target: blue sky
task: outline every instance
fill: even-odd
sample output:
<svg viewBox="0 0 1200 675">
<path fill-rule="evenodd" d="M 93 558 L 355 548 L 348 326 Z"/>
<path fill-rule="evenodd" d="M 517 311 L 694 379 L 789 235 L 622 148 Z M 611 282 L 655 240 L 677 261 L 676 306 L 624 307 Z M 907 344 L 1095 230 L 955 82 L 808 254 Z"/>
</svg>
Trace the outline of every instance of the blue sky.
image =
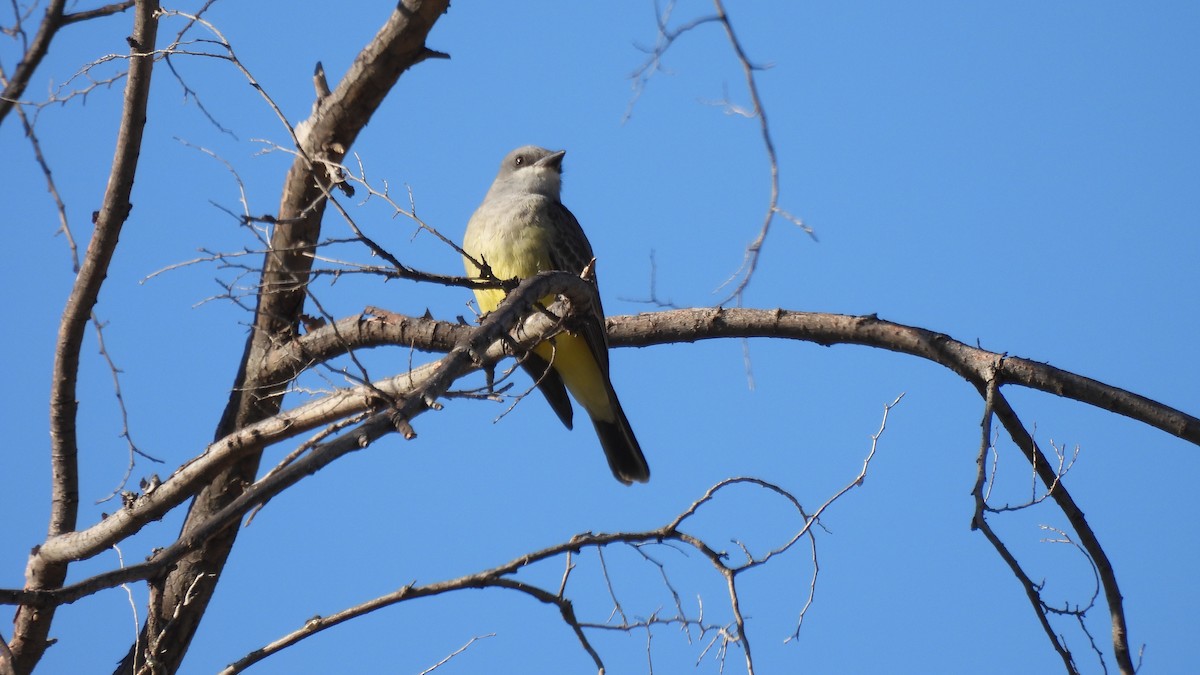
<svg viewBox="0 0 1200 675">
<path fill-rule="evenodd" d="M 818 243 L 785 221 L 775 223 L 744 305 L 879 316 L 1081 373 L 1196 414 L 1200 407 L 1196 290 L 1200 285 L 1200 87 L 1200 6 L 1190 3 L 770 3 L 729 2 L 728 10 L 758 72 L 780 161 L 782 205 L 816 230 Z M 901 393 L 865 483 L 826 512 L 816 599 L 797 641 L 786 645 L 812 574 L 805 549 L 742 578 L 758 672 L 1054 672 L 1060 668 L 1016 582 L 982 537 L 968 528 L 982 403 L 971 387 L 944 368 L 904 356 L 856 347 L 753 341 L 747 346 L 755 387 L 748 387 L 742 342 L 614 350 L 613 379 L 654 472 L 649 485 L 626 488 L 612 480 L 589 429 L 563 430 L 543 402 L 529 398 L 496 424 L 506 405 L 458 400 L 417 420 L 417 441 L 390 438 L 339 462 L 271 502 L 242 534 L 183 672 L 209 673 L 303 623 L 413 582 L 428 583 L 485 568 L 581 532 L 660 527 L 725 476 L 753 475 L 782 485 L 813 509 L 858 474 L 885 405 Z M 759 228 L 770 185 L 756 122 L 726 113 L 719 100 L 748 104 L 739 66 L 715 24 L 681 38 L 630 110 L 631 74 L 656 36 L 652 3 L 456 2 L 428 41 L 453 58 L 425 62 L 403 77 L 354 147 L 374 184 L 412 190 L 419 216 L 457 240 L 507 150 L 528 143 L 567 149 L 564 199 L 591 236 L 608 314 L 647 312 L 653 258 L 658 297 L 682 306 L 712 306 Z M 243 178 L 252 214 L 272 213 L 289 157 L 261 143 L 287 144 L 287 133 L 241 76 L 223 60 L 176 58 L 177 69 L 234 138 L 209 125 L 166 68 L 158 68 L 133 209 L 97 309 L 121 377 L 134 440 L 166 465 L 138 464 L 135 475 L 167 474 L 210 441 L 242 349 L 249 313 L 216 296 L 237 271 L 197 264 L 144 281 L 152 272 L 211 251 L 255 248 L 252 236 L 213 204 L 239 211 L 237 186 L 228 170 L 192 145 L 218 152 Z M 1200 462 L 1195 446 L 1113 415 L 1036 392 L 1008 391 L 1038 441 L 1081 449 L 1066 482 L 1113 560 L 1124 593 L 1133 646 L 1146 645 L 1145 672 L 1180 672 L 1193 662 L 1200 530 L 1184 512 Z M 20 586 L 28 550 L 44 537 L 48 488 L 46 407 L 55 330 L 73 278 L 51 201 L 14 116 L 0 128 L 10 238 L 1 270 L 12 379 L 3 407 L 11 432 L 0 489 L 8 530 L 0 554 L 0 587 Z M 527 598 L 490 590 L 404 604 L 327 632 L 257 666 L 253 672 L 421 672 L 475 636 L 491 633 L 438 672 L 588 672 L 592 665 L 553 610 Z M 255 18 L 235 4 L 217 2 L 208 15 L 293 123 L 308 115 L 316 60 L 335 81 L 388 14 L 388 4 L 330 12 L 326 2 L 259 3 Z M 81 241 L 104 190 L 120 102 L 120 86 L 41 112 L 37 128 Z M 96 503 L 119 483 L 127 457 L 109 372 L 88 336 L 80 389 L 83 526 L 116 506 Z M 106 672 L 132 640 L 135 620 L 119 588 L 60 610 L 45 672 Z M 1038 527 L 1067 525 L 1045 507 L 992 521 L 1055 601 L 1084 602 L 1092 591 L 1087 563 Z M 467 312 L 465 291 L 347 277 L 313 287 L 331 314 L 344 317 L 372 305 L 451 320 Z M 25 95 L 38 100 L 89 60 L 125 49 L 128 16 L 67 28 Z M 736 537 L 763 548 L 791 534 L 780 504 L 739 488 L 704 517 L 702 528 L 719 546 Z M 459 257 L 376 200 L 351 209 L 358 223 L 408 265 L 458 274 Z M 605 555 L 626 612 L 640 617 L 671 606 L 656 570 L 615 548 Z M 702 594 L 707 619 L 729 620 L 722 582 L 697 557 L 661 550 L 689 610 Z M 711 652 L 668 627 L 652 638 L 654 672 L 719 672 Z M 593 635 L 611 673 L 647 672 L 646 635 Z M 612 608 L 592 554 L 579 559 L 577 612 L 601 623 Z M 1028 497 L 1029 475 L 1010 443 L 1002 441 L 999 502 Z M 123 547 L 127 563 L 172 540 L 182 514 L 173 514 Z M 375 377 L 398 373 L 410 360 L 402 349 L 362 355 Z M 1080 631 L 1064 620 L 1056 624 L 1086 671 L 1099 672 Z M 72 580 L 118 564 L 114 552 L 76 566 Z M 527 576 L 556 587 L 562 565 L 545 565 Z M 678 21 L 712 11 L 708 3 L 680 2 Z M 1108 637 L 1103 605 L 1088 625 L 1100 641 Z M 304 380 L 314 389 L 342 384 L 338 374 Z M 324 233 L 348 237 L 347 227 L 330 216 Z M 10 73 L 16 54 L 7 41 L 0 56 Z M 159 37 L 175 35 L 181 20 L 167 18 Z M 292 448 L 270 449 L 268 465 Z M 369 262 L 360 249 L 337 251 Z"/>
</svg>

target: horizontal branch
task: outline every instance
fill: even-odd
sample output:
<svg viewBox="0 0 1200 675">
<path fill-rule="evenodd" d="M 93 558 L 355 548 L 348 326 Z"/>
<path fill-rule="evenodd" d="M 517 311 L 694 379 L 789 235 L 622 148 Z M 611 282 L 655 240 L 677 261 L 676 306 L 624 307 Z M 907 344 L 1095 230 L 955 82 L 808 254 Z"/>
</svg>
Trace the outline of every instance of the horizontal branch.
<svg viewBox="0 0 1200 675">
<path fill-rule="evenodd" d="M 830 346 L 837 344 L 863 345 L 921 357 L 948 367 L 969 382 L 985 385 L 994 372 L 1000 383 L 1018 385 L 1083 402 L 1152 426 L 1200 446 L 1200 419 L 1143 396 L 1047 364 L 971 346 L 934 331 L 883 320 L 874 315 L 857 316 L 782 310 L 699 308 L 610 317 L 606 323 L 611 347 L 639 347 L 722 338 L 786 338 Z M 399 345 L 423 351 L 445 352 L 473 329 L 468 326 L 419 318 L 395 316 L 383 321 L 354 316 L 329 324 L 272 352 L 264 366 L 278 377 L 293 369 L 303 369 L 360 348 Z"/>
<path fill-rule="evenodd" d="M 369 317 L 368 312 L 326 324 L 284 344 L 268 353 L 260 366 L 268 379 L 286 380 L 315 365 L 326 362 L 354 350 L 387 346 L 401 346 L 427 352 L 446 353 L 468 338 L 476 326 L 396 314 Z"/>
<path fill-rule="evenodd" d="M 856 316 L 777 310 L 705 308 L 677 310 L 609 318 L 608 332 L 611 346 L 646 346 L 729 337 L 791 338 L 828 346 L 839 344 L 858 344 L 921 357 L 949 368 L 973 384 L 986 385 L 994 366 L 1000 384 L 1015 384 L 1086 403 L 1149 425 L 1200 446 L 1200 419 L 1143 396 L 1039 362 L 973 347 L 937 332 L 882 320 L 875 315 Z"/>
<path fill-rule="evenodd" d="M 84 10 L 63 15 L 61 24 L 66 25 L 103 17 L 122 12 L 136 5 L 135 0 L 125 0 L 89 10 Z"/>
</svg>

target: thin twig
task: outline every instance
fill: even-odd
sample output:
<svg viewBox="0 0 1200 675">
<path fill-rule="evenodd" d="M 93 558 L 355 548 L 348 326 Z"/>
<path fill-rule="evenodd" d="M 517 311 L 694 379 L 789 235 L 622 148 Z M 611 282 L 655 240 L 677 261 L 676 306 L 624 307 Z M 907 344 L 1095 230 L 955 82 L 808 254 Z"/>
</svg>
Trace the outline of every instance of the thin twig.
<svg viewBox="0 0 1200 675">
<path fill-rule="evenodd" d="M 754 478 L 733 478 L 718 483 L 667 525 L 650 531 L 603 534 L 581 533 L 564 542 L 523 555 L 497 567 L 450 580 L 422 585 L 408 584 L 396 591 L 370 600 L 330 615 L 314 617 L 298 629 L 250 653 L 222 671 L 222 675 L 237 673 L 265 658 L 324 630 L 391 605 L 463 589 L 500 588 L 518 591 L 557 608 L 563 620 L 575 633 L 581 646 L 599 668 L 604 668 L 601 659 L 584 630 L 624 631 L 670 624 L 699 628 L 702 635 L 711 633 L 715 636 L 709 646 L 719 643 L 718 658 L 723 660 L 729 645 L 740 644 L 747 659 L 747 671 L 753 673 L 753 667 L 739 596 L 734 579 L 739 572 L 751 568 L 747 566 L 726 566 L 723 554 L 679 528 L 705 505 L 712 503 L 714 497 L 730 486 L 747 483 L 780 493 L 794 503 L 796 498 L 769 483 Z M 682 611 L 675 617 L 665 617 L 655 614 L 646 619 L 634 621 L 624 620 L 619 624 L 580 621 L 570 600 L 563 595 L 561 582 L 558 593 L 512 577 L 533 565 L 559 557 L 569 560 L 576 551 L 585 548 L 600 550 L 613 544 L 625 544 L 640 550 L 646 546 L 669 545 L 673 543 L 698 551 L 714 565 L 727 581 L 735 621 L 733 625 L 710 625 L 704 621 L 702 610 L 698 618 L 688 618 Z M 861 474 L 850 485 L 861 483 Z"/>
<path fill-rule="evenodd" d="M 1082 546 L 1095 565 L 1101 580 L 1109 610 L 1112 632 L 1112 645 L 1117 666 L 1122 675 L 1133 675 L 1134 669 L 1128 643 L 1128 629 L 1124 611 L 1123 598 L 1111 562 L 1081 510 L 1076 504 L 1064 485 L 1055 474 L 1048 461 L 1011 406 L 1002 394 L 997 392 L 995 399 L 996 414 L 1010 435 L 1029 461 L 1037 467 L 1039 477 L 1047 488 L 1054 487 L 1050 492 L 1059 508 L 1069 521 Z"/>
<path fill-rule="evenodd" d="M 482 635 L 474 636 L 469 641 L 453 652 L 449 654 L 431 667 L 423 671 L 418 675 L 427 675 L 448 662 L 452 659 L 465 651 L 478 641 L 489 638 L 495 637 L 496 633 L 490 633 Z"/>
<path fill-rule="evenodd" d="M 736 298 L 740 302 L 746 288 L 750 282 L 756 269 L 766 237 L 777 214 L 790 221 L 815 240 L 815 232 L 799 218 L 781 209 L 779 205 L 780 189 L 779 166 L 765 107 L 759 94 L 755 72 L 762 68 L 751 63 L 743 46 L 736 35 L 731 21 L 721 0 L 714 0 L 718 20 L 722 26 L 741 66 L 752 105 L 751 116 L 758 119 L 763 146 L 767 155 L 770 174 L 770 197 L 761 228 L 755 239 L 747 246 L 741 267 L 721 286 L 726 286 L 741 276 L 725 299 L 719 304 L 723 305 Z"/>
<path fill-rule="evenodd" d="M 32 124 L 26 115 L 22 106 L 16 106 L 16 111 L 21 124 L 34 152 L 35 159 L 47 182 L 47 188 L 55 204 L 59 220 L 59 228 L 56 234 L 61 233 L 66 239 L 71 257 L 72 269 L 75 273 L 79 273 L 80 267 L 78 248 L 68 222 L 65 204 L 58 190 L 48 163 L 43 153 L 38 137 Z M 9 81 L 1 64 L 0 67 L 0 86 L 8 87 Z"/>
<path fill-rule="evenodd" d="M 984 390 L 984 411 L 981 423 L 981 438 L 975 483 L 972 492 L 976 504 L 971 528 L 981 532 L 997 552 L 1021 585 L 1047 638 L 1062 660 L 1069 675 L 1079 675 L 1071 653 L 1050 624 L 1046 609 L 1046 605 L 1041 596 L 1041 587 L 1033 581 L 993 529 L 987 519 L 989 508 L 986 502 L 984 487 L 987 480 L 987 457 L 992 448 L 992 422 L 998 402 L 1002 397 L 999 391 L 1002 359 L 997 359 Z"/>
<path fill-rule="evenodd" d="M 93 310 L 91 317 L 91 321 L 95 329 L 98 351 L 108 366 L 113 383 L 114 397 L 118 405 L 122 424 L 122 429 L 119 435 L 126 440 L 129 452 L 126 470 L 122 478 L 112 492 L 107 496 L 96 501 L 97 504 L 105 502 L 121 493 L 124 489 L 134 469 L 136 461 L 136 456 L 141 456 L 153 462 L 162 464 L 163 460 L 154 457 L 139 449 L 132 437 L 129 422 L 129 416 L 122 392 L 120 381 L 120 370 L 113 360 L 104 340 L 103 331 L 107 324 L 100 319 Z"/>
</svg>

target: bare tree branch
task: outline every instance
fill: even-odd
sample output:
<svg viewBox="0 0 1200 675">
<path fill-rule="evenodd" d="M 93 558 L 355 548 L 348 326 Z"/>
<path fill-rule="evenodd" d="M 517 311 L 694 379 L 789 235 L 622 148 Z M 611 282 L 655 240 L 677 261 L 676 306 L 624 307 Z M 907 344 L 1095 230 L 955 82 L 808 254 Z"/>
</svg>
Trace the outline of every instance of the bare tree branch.
<svg viewBox="0 0 1200 675">
<path fill-rule="evenodd" d="M 56 344 L 51 401 L 51 459 L 53 483 L 49 536 L 53 537 L 75 530 L 78 510 L 78 492 L 76 420 L 77 409 L 76 392 L 80 350 L 86 325 L 97 299 L 122 228 L 131 210 L 130 198 L 142 143 L 154 59 L 144 55 L 153 50 L 156 37 L 158 4 L 156 0 L 146 0 L 138 4 L 130 41 L 132 57 L 113 163 L 107 187 L 81 268 L 65 307 Z M 12 649 L 18 672 L 30 672 L 49 644 L 47 637 L 55 608 L 21 607 L 14 620 Z M 66 576 L 67 564 L 40 565 L 36 555 L 31 558 L 26 574 L 27 588 L 34 590 L 60 587 Z M 63 3 L 58 1 L 51 3 L 39 37 L 45 32 L 47 44 L 61 19 Z M 22 62 L 10 86 L 18 85 Z M 0 101 L 0 121 L 6 109 L 7 101 Z"/>
<path fill-rule="evenodd" d="M 876 315 L 855 316 L 791 311 L 711 308 L 678 310 L 608 318 L 609 342 L 615 346 L 645 346 L 723 337 L 784 337 L 812 342 L 822 345 L 853 344 L 874 347 L 921 357 L 945 366 L 984 391 L 994 362 L 999 356 L 1005 356 L 998 376 L 1003 384 L 1016 384 L 1082 402 L 1152 426 L 1196 445 L 1200 445 L 1200 419 L 1148 398 L 1044 363 L 996 353 L 959 342 L 942 333 L 879 319 Z"/>
<path fill-rule="evenodd" d="M 136 4 L 134 0 L 123 0 L 125 1 L 113 3 L 89 10 L 84 10 L 63 15 L 62 25 L 67 25 L 88 20 L 107 16 L 125 11 Z"/>
<path fill-rule="evenodd" d="M 524 555 L 501 566 L 455 579 L 421 586 L 411 583 L 396 591 L 326 617 L 312 617 L 300 628 L 242 658 L 222 671 L 222 675 L 232 675 L 323 630 L 394 604 L 457 590 L 496 587 L 520 591 L 542 602 L 556 607 L 600 672 L 604 672 L 603 662 L 585 633 L 585 629 L 627 630 L 667 623 L 682 623 L 685 627 L 696 625 L 706 632 L 713 627 L 704 625 L 703 618 L 688 618 L 682 610 L 678 594 L 667 579 L 664 566 L 646 554 L 643 547 L 673 542 L 695 549 L 709 561 L 726 582 L 736 631 L 720 628 L 716 639 L 722 640 L 720 659 L 731 644 L 741 644 L 748 674 L 755 671 L 736 583 L 738 574 L 766 564 L 805 536 L 812 537 L 811 528 L 828 508 L 854 488 L 862 485 L 887 423 L 888 413 L 901 401 L 902 394 L 885 407 L 879 430 L 871 438 L 871 445 L 860 472 L 844 487 L 830 497 L 811 515 L 805 512 L 797 498 L 779 486 L 757 478 L 739 477 L 726 479 L 711 487 L 698 499 L 663 527 L 645 532 L 602 534 L 580 533 L 566 542 Z M 567 575 L 572 570 L 571 557 L 583 548 L 594 548 L 603 562 L 603 548 L 616 543 L 631 545 L 660 570 L 676 601 L 678 617 L 663 619 L 656 614 L 647 619 L 631 622 L 623 615 L 620 624 L 583 622 L 576 615 L 573 603 L 565 595 L 566 575 L 555 592 L 511 577 L 514 573 L 540 562 L 561 556 L 567 560 Z M 760 555 L 748 555 L 744 562 L 730 564 L 728 554 L 684 530 L 685 525 L 728 487 L 749 484 L 776 494 L 788 501 L 801 517 L 801 524 L 786 542 Z M 613 596 L 615 611 L 620 612 L 620 605 Z M 812 602 L 810 594 L 804 609 Z"/>
<path fill-rule="evenodd" d="M 793 495 L 777 486 L 754 478 L 737 477 L 724 480 L 708 489 L 704 495 L 664 526 L 649 531 L 612 533 L 580 533 L 563 542 L 523 555 L 497 567 L 449 580 L 421 585 L 410 583 L 395 591 L 327 616 L 315 616 L 298 629 L 248 654 L 223 670 L 221 675 L 233 675 L 266 658 L 324 630 L 395 604 L 465 589 L 500 588 L 519 591 L 558 609 L 563 621 L 573 632 L 600 672 L 604 672 L 603 662 L 586 635 L 586 630 L 628 630 L 635 627 L 646 628 L 661 624 L 703 625 L 703 617 L 664 619 L 654 616 L 644 620 L 617 624 L 584 622 L 577 617 L 572 602 L 560 592 L 512 578 L 517 573 L 538 563 L 560 557 L 566 558 L 586 548 L 600 551 L 607 546 L 625 544 L 640 550 L 646 546 L 677 545 L 697 551 L 726 579 L 730 595 L 730 606 L 736 617 L 737 631 L 723 631 L 723 647 L 740 643 L 746 656 L 747 672 L 753 673 L 744 621 L 739 608 L 740 597 L 733 581 L 736 575 L 764 563 L 764 558 L 757 557 L 740 564 L 728 564 L 728 554 L 684 530 L 691 518 L 713 502 L 718 494 L 735 485 L 748 484 L 777 493 L 795 505 L 800 503 Z M 804 536 L 816 521 L 817 514 L 802 517 L 799 529 L 788 538 L 793 542 Z M 860 473 L 847 487 L 828 499 L 822 510 L 861 483 L 864 474 Z M 864 465 L 864 473 L 870 460 L 869 455 Z M 875 437 L 871 453 L 875 451 Z"/>
<path fill-rule="evenodd" d="M 791 338 L 823 345 L 858 344 L 918 356 L 946 366 L 969 381 L 987 383 L 991 366 L 1003 356 L 1000 373 L 1003 383 L 1023 386 L 1086 403 L 1155 427 L 1200 446 L 1200 419 L 1131 392 L 1039 362 L 972 347 L 938 332 L 879 319 L 876 315 L 857 316 L 778 310 L 718 309 L 685 309 L 608 318 L 609 342 L 614 346 L 645 346 L 730 337 Z M 448 351 L 466 327 L 423 319 L 393 315 L 386 321 L 374 321 L 355 316 L 321 327 L 273 351 L 265 360 L 263 369 L 280 377 L 290 377 L 306 367 L 340 356 L 345 350 L 398 344 L 428 351 Z"/>
<path fill-rule="evenodd" d="M 857 316 L 784 310 L 700 308 L 607 317 L 610 345 L 641 347 L 719 338 L 788 338 L 829 346 L 839 344 L 863 345 L 916 356 L 944 365 L 969 381 L 986 387 L 993 365 L 1003 357 L 997 375 L 1003 384 L 1018 385 L 1086 403 L 1146 424 L 1200 446 L 1200 419 L 1144 396 L 1043 363 L 973 347 L 939 332 L 883 320 L 874 315 Z M 356 315 L 316 330 L 270 353 L 263 368 L 279 376 L 340 355 L 344 349 L 399 344 L 429 351 L 446 351 L 465 327 L 418 318 L 373 322 Z"/>
<path fill-rule="evenodd" d="M 0 97 L 0 125 L 10 110 L 19 102 L 34 73 L 48 52 L 49 48 L 59 29 L 67 25 L 124 11 L 136 4 L 131 0 L 112 4 L 96 9 L 64 14 L 66 0 L 51 0 L 47 7 L 46 12 L 32 43 L 28 46 L 11 79 L 5 85 Z"/>
<path fill-rule="evenodd" d="M 232 393 L 214 437 L 219 438 L 277 414 L 287 382 L 264 376 L 258 367 L 263 355 L 295 336 L 304 302 L 314 246 L 318 242 L 329 178 L 319 162 L 339 162 L 402 73 L 410 67 L 436 54 L 425 46 L 425 38 L 448 5 L 448 0 L 403 0 L 357 59 L 332 93 L 319 101 L 297 137 L 300 152 L 284 181 L 278 219 L 282 224 L 276 226 L 264 263 L 255 321 L 235 378 Z M 180 561 L 164 581 L 161 610 L 175 617 L 158 638 L 156 659 L 168 673 L 177 670 L 208 603 L 236 537 L 237 528 L 228 528 Z M 193 502 L 181 536 L 187 538 L 195 528 L 236 499 L 257 474 L 260 453 L 252 453 L 213 478 Z M 117 672 L 133 674 L 138 657 L 132 648 Z"/>
<path fill-rule="evenodd" d="M 4 120 L 10 110 L 19 101 L 35 71 L 45 56 L 56 33 L 63 24 L 63 12 L 67 0 L 50 0 L 43 19 L 31 45 L 27 49 L 9 81 L 0 95 L 0 124 Z"/>
</svg>

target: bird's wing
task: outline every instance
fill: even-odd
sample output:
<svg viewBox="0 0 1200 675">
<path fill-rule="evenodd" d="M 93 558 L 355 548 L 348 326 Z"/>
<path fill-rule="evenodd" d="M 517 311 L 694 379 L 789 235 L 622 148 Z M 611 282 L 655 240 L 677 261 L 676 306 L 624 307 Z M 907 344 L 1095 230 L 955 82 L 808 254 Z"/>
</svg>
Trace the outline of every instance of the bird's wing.
<svg viewBox="0 0 1200 675">
<path fill-rule="evenodd" d="M 550 220 L 558 225 L 555 229 L 556 234 L 550 245 L 550 259 L 554 270 L 565 271 L 579 275 L 594 257 L 591 246 L 578 221 L 570 211 L 559 202 L 551 202 L 548 207 Z M 609 370 L 608 345 L 604 322 L 604 314 L 598 290 L 598 286 L 593 273 L 593 287 L 596 291 L 593 298 L 593 313 L 589 316 L 580 318 L 574 327 L 586 341 L 607 380 Z"/>
</svg>

